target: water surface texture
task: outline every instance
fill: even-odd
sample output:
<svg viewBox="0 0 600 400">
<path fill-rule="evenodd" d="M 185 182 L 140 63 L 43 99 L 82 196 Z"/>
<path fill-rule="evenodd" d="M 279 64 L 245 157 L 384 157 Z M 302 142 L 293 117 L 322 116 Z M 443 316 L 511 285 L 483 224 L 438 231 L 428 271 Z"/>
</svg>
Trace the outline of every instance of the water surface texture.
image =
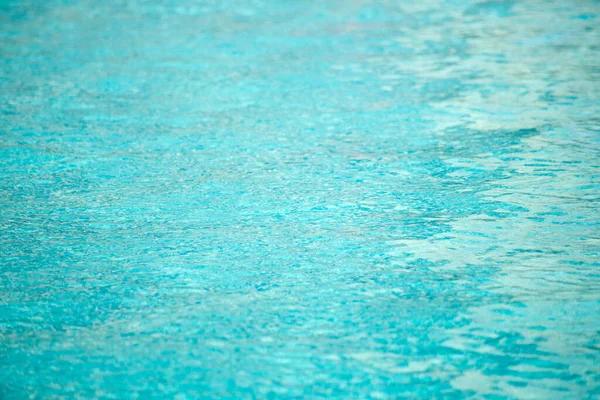
<svg viewBox="0 0 600 400">
<path fill-rule="evenodd" d="M 600 397 L 600 2 L 588 0 L 524 1 L 327 1 L 55 0 L 39 1 L 0 0 L 0 397 L 4 399 L 39 398 L 402 398 L 583 399 Z"/>
</svg>

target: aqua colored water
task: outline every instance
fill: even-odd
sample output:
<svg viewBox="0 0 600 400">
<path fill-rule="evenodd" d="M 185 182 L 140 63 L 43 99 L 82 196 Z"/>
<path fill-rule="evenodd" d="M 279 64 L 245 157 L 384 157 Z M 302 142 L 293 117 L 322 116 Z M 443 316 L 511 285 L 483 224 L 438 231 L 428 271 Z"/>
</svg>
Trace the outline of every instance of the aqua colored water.
<svg viewBox="0 0 600 400">
<path fill-rule="evenodd" d="M 583 399 L 600 397 L 600 3 L 591 0 L 521 1 L 340 1 L 2 0 L 0 4 L 0 393 L 2 399 L 45 398 L 396 398 Z"/>
</svg>

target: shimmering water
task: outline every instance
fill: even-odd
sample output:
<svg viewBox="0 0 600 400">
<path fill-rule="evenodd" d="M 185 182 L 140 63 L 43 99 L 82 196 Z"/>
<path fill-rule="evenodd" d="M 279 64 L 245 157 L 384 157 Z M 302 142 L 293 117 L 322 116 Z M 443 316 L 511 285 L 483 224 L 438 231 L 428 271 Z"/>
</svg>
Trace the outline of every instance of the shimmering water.
<svg viewBox="0 0 600 400">
<path fill-rule="evenodd" d="M 525 1 L 320 1 L 62 0 L 34 1 L 2 0 L 0 8 L 0 398 L 78 398 L 491 398 L 575 399 L 600 397 L 600 2 L 587 0 Z"/>
</svg>

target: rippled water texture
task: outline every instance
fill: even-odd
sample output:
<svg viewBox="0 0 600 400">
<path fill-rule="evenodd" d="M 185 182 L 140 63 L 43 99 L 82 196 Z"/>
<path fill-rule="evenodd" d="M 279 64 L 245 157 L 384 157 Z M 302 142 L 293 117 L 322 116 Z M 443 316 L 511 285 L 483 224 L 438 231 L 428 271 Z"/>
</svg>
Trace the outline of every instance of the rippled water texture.
<svg viewBox="0 0 600 400">
<path fill-rule="evenodd" d="M 0 397 L 12 400 L 30 397 L 130 398 L 486 398 L 580 399 L 600 397 L 600 6 L 597 1 L 320 1 L 62 0 L 34 1 L 2 0 L 0 8 Z"/>
</svg>

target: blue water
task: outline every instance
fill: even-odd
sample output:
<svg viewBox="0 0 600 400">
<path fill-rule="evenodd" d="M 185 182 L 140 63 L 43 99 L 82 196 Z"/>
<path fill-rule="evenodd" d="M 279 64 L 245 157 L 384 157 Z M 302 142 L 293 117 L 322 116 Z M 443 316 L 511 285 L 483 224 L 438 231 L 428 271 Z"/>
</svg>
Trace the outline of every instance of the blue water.
<svg viewBox="0 0 600 400">
<path fill-rule="evenodd" d="M 587 399 L 600 397 L 600 3 L 591 0 L 471 1 L 347 1 L 1 0 L 0 17 L 0 399 L 51 398 L 369 398 Z"/>
</svg>

